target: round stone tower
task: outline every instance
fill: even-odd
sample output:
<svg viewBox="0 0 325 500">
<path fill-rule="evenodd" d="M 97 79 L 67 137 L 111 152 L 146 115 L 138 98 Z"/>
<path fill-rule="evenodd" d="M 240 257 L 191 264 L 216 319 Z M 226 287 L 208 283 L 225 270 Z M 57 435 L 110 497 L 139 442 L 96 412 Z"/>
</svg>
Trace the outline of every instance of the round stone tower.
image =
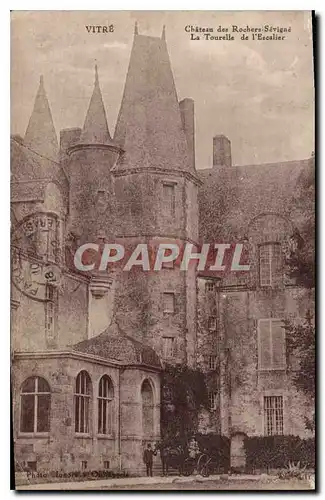
<svg viewBox="0 0 325 500">
<path fill-rule="evenodd" d="M 179 103 L 177 96 L 167 49 L 164 30 L 161 38 L 139 35 L 136 28 L 122 102 L 113 141 L 124 151 L 113 169 L 118 221 L 116 237 L 122 241 L 127 248 L 134 249 L 138 243 L 146 243 L 153 254 L 159 243 L 177 243 L 181 249 L 187 242 L 196 244 L 198 237 L 198 220 L 197 191 L 199 183 L 194 164 L 194 106 L 192 100 L 187 99 Z M 196 273 L 194 268 L 182 272 L 178 263 L 158 270 L 143 271 L 137 265 L 134 270 L 121 272 L 119 276 L 115 300 L 115 309 L 120 325 L 129 333 L 152 346 L 166 362 L 186 362 L 190 365 L 194 363 L 196 338 Z"/>
<path fill-rule="evenodd" d="M 70 229 L 78 238 L 81 243 L 98 241 L 98 238 L 110 240 L 114 233 L 114 196 L 113 192 L 111 170 L 119 157 L 120 151 L 111 138 L 108 128 L 105 110 L 99 83 L 97 65 L 95 71 L 95 81 L 94 88 L 85 120 L 79 139 L 75 140 L 75 144 L 67 150 L 68 157 L 67 168 L 70 179 Z"/>
<path fill-rule="evenodd" d="M 76 129 L 65 131 L 60 142 L 70 143 L 65 160 L 66 168 L 69 174 L 70 184 L 69 224 L 68 231 L 72 237 L 75 249 L 86 243 L 96 243 L 101 245 L 114 239 L 115 227 L 115 206 L 111 170 L 119 157 L 120 151 L 111 138 L 108 128 L 105 110 L 99 83 L 97 67 L 96 65 L 94 88 L 82 130 Z M 114 295 L 112 274 L 106 271 L 98 271 L 96 267 L 89 277 L 88 337 L 92 337 L 102 332 L 108 325 L 112 319 Z"/>
</svg>

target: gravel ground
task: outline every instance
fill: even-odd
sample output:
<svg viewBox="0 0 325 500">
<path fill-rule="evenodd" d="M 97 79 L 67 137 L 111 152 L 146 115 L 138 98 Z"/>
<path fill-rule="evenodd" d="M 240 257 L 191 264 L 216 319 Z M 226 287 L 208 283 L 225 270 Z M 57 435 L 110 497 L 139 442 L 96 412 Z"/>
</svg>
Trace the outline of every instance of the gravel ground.
<svg viewBox="0 0 325 500">
<path fill-rule="evenodd" d="M 121 490 L 149 490 L 153 491 L 162 490 L 238 490 L 244 491 L 255 490 L 311 490 L 309 483 L 304 481 L 274 480 L 269 482 L 256 480 L 245 480 L 241 481 L 239 480 L 233 481 L 229 480 L 221 481 L 215 481 L 214 480 L 201 482 L 197 481 L 195 482 L 166 484 L 162 483 L 153 485 L 143 485 L 125 486 L 110 488 L 100 488 L 103 490 L 108 490 L 112 491 Z"/>
</svg>

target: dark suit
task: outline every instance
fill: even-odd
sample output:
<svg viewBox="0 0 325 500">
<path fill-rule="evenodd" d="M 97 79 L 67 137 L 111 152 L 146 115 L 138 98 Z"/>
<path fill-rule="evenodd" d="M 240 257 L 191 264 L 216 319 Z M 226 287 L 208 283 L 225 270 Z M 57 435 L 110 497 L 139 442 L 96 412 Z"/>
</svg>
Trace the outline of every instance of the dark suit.
<svg viewBox="0 0 325 500">
<path fill-rule="evenodd" d="M 152 476 L 153 458 L 153 457 L 156 453 L 151 449 L 145 449 L 143 456 L 143 460 L 146 465 L 146 470 L 147 476 Z"/>
</svg>

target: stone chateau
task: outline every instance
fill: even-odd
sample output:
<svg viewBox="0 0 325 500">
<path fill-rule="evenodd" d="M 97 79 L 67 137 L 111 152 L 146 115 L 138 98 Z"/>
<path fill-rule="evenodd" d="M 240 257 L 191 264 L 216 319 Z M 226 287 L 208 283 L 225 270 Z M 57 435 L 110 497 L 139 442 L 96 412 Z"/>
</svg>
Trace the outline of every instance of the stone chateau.
<svg viewBox="0 0 325 500">
<path fill-rule="evenodd" d="M 242 436 L 282 434 L 308 436 L 303 419 L 312 413 L 310 403 L 293 387 L 291 370 L 299 361 L 286 358 L 283 320 L 303 318 L 308 309 L 314 310 L 311 292 L 298 287 L 286 272 L 285 259 L 293 234 L 297 234 L 304 223 L 304 213 L 298 205 L 296 195 L 302 179 L 313 170 L 313 158 L 272 164 L 232 166 L 230 140 L 221 134 L 211 139 L 214 163 L 209 169 L 195 163 L 195 123 L 194 101 L 188 97 L 178 102 L 164 31 L 161 37 L 140 36 L 136 28 L 123 95 L 114 135 L 108 129 L 97 69 L 93 90 L 83 127 L 61 130 L 58 143 L 42 76 L 25 137 L 13 136 L 11 165 L 12 279 L 11 307 L 12 385 L 15 456 L 18 465 L 35 471 L 109 469 L 139 472 L 143 469 L 142 453 L 145 443 L 158 441 L 160 437 L 160 375 L 165 363 L 185 363 L 206 372 L 210 409 L 201 413 L 200 432 L 215 432 L 232 438 L 232 464 L 243 464 Z M 160 272 L 78 272 L 73 263 L 74 252 L 83 243 L 120 241 L 127 247 L 143 242 L 154 247 L 159 241 L 183 243 L 243 243 L 249 257 L 250 272 L 218 276 L 191 268 L 185 272 L 167 264 Z"/>
</svg>

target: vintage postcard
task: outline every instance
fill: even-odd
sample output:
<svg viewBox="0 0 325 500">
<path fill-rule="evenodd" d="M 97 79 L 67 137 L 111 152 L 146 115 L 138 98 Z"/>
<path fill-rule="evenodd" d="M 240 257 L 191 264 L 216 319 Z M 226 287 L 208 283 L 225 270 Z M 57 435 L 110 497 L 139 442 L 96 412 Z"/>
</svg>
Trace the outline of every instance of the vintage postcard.
<svg viewBox="0 0 325 500">
<path fill-rule="evenodd" d="M 315 347 L 314 272 L 315 250 L 314 43 L 315 21 L 310 11 L 242 11 L 12 11 L 11 16 L 11 368 L 14 488 L 21 490 L 302 490 L 315 489 Z"/>
</svg>

